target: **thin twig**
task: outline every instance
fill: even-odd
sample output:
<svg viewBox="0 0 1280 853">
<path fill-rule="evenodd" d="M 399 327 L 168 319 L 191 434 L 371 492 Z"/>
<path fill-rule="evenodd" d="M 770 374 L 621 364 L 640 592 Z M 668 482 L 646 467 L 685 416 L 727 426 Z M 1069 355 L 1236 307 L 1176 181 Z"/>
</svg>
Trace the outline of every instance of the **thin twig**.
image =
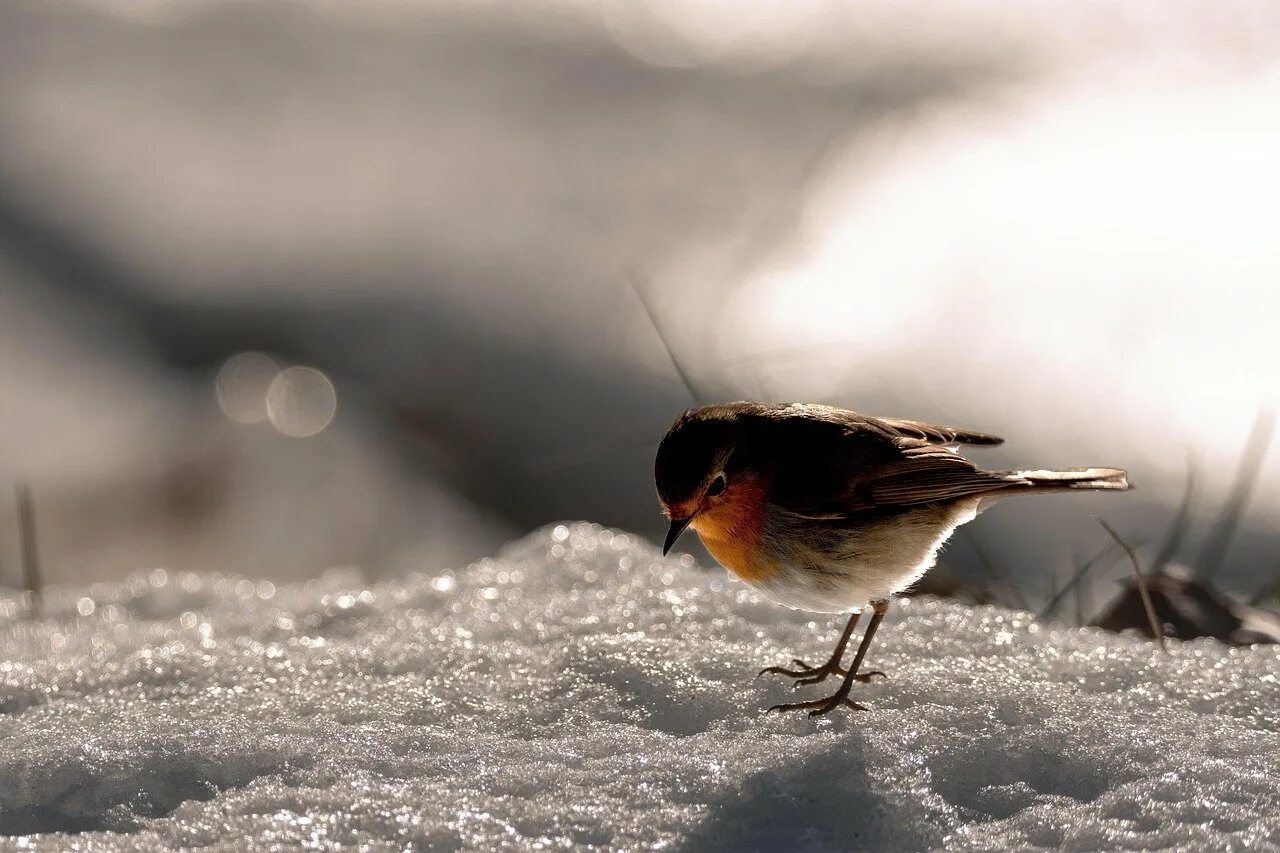
<svg viewBox="0 0 1280 853">
<path fill-rule="evenodd" d="M 1042 611 L 1042 616 L 1037 618 L 1043 618 L 1049 614 L 1060 600 L 1062 596 L 1061 590 L 1058 585 L 1058 572 L 1056 566 L 1051 566 L 1049 572 L 1049 589 L 1048 602 Z"/>
<path fill-rule="evenodd" d="M 591 464 L 601 459 L 612 456 L 616 452 L 634 449 L 651 443 L 653 438 L 647 436 L 628 439 L 613 438 L 584 447 L 577 447 L 535 455 L 525 462 L 531 473 L 543 475 Z M 695 403 L 699 404 L 708 402 L 710 398 L 700 392 L 678 356 L 658 319 L 645 287 L 644 276 L 635 268 L 627 267 L 626 271 L 629 282 L 643 308 L 681 382 Z"/>
<path fill-rule="evenodd" d="M 1074 599 L 1075 605 L 1075 623 L 1078 628 L 1084 626 L 1086 619 L 1085 615 L 1088 596 L 1087 578 L 1082 574 L 1074 587 L 1075 591 Z"/>
<path fill-rule="evenodd" d="M 1131 562 L 1137 584 L 1152 633 L 1163 651 L 1168 651 L 1165 642 L 1163 628 L 1156 616 L 1155 609 L 1135 552 L 1106 521 L 1099 516 L 1094 517 L 1108 533 L 1126 552 Z"/>
<path fill-rule="evenodd" d="M 1269 445 L 1276 415 L 1273 411 L 1265 410 L 1260 412 L 1254 423 L 1241 458 L 1235 481 L 1223 508 L 1219 521 L 1207 538 L 1196 566 L 1196 577 L 1202 581 L 1211 579 L 1220 568 L 1228 548 L 1242 518 Z"/>
<path fill-rule="evenodd" d="M 665 333 L 649 300 L 644 284 L 643 276 L 634 268 L 628 267 L 626 271 L 630 284 L 646 313 L 666 352 L 683 385 L 695 402 L 699 404 L 707 402 L 709 398 L 699 392 L 691 377 L 685 369 Z"/>
<path fill-rule="evenodd" d="M 526 462 L 530 472 L 544 475 L 590 464 L 620 451 L 631 450 L 652 443 L 652 437 L 645 436 L 628 439 L 613 438 L 584 447 L 578 447 L 536 455 Z M 658 319 L 648 297 L 640 273 L 632 268 L 627 268 L 628 279 L 683 385 L 696 403 L 707 402 L 709 398 L 699 392 L 691 377 L 676 354 Z"/>
<path fill-rule="evenodd" d="M 29 487 L 24 481 L 14 484 L 18 519 L 19 542 L 25 589 L 29 594 L 33 613 L 39 614 L 42 607 L 42 582 L 36 536 L 35 513 Z"/>
</svg>

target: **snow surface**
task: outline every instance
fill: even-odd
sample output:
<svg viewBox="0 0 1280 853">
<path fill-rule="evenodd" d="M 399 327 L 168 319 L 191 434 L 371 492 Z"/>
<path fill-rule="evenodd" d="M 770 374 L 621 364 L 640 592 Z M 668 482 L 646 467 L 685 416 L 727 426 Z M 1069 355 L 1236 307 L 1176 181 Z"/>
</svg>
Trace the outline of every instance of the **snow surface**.
<svg viewBox="0 0 1280 853">
<path fill-rule="evenodd" d="M 1035 624 L 1026 613 L 926 599 L 897 602 L 868 661 L 891 676 L 858 692 L 871 711 L 819 719 L 761 713 L 796 694 L 777 680 L 753 679 L 758 668 L 799 655 L 817 663 L 834 640 L 838 624 L 767 604 L 746 588 L 685 558 L 664 559 L 637 537 L 576 523 L 547 528 L 462 571 L 362 586 L 351 573 L 296 586 L 157 571 L 117 584 L 52 594 L 44 620 L 31 621 L 15 596 L 0 601 L 0 849 L 327 847 L 358 842 L 381 848 L 520 849 L 568 848 L 808 849 L 1057 846 L 1073 849 L 1157 847 L 1280 848 L 1280 648 L 1227 648 L 1210 641 L 1173 642 L 1167 657 L 1137 638 Z"/>
</svg>

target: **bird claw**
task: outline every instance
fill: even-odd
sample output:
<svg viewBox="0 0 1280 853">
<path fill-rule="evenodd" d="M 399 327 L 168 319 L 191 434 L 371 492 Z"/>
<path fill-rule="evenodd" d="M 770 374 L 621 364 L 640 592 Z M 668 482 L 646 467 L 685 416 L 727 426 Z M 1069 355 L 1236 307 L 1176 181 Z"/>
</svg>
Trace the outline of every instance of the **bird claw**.
<svg viewBox="0 0 1280 853">
<path fill-rule="evenodd" d="M 818 683 L 833 675 L 843 677 L 847 671 L 838 665 L 830 662 L 820 667 L 812 667 L 799 658 L 791 661 L 800 669 L 790 669 L 779 666 L 766 667 L 758 673 L 757 678 L 767 674 L 775 674 L 799 680 L 798 684 Z"/>
<path fill-rule="evenodd" d="M 868 710 L 865 706 L 851 700 L 839 692 L 828 699 L 783 704 L 772 706 L 769 711 L 780 710 L 778 711 L 812 708 L 809 716 L 816 716 L 828 713 L 843 702 L 854 710 Z M 797 690 L 800 686 L 819 683 L 835 672 L 846 677 L 848 671 L 836 667 L 829 671 L 824 667 L 813 671 L 817 674 L 806 677 L 798 677 L 792 688 Z M 869 683 L 877 676 L 883 679 L 888 679 L 883 671 L 868 671 L 853 675 L 848 682 Z"/>
<path fill-rule="evenodd" d="M 853 681 L 864 684 L 871 683 L 873 676 L 878 676 L 883 679 L 887 680 L 887 676 L 882 671 L 872 671 L 864 673 L 859 673 L 853 676 Z M 793 689 L 797 689 L 803 685 L 810 685 L 819 683 L 826 679 L 830 675 L 824 674 L 818 676 L 800 679 L 793 684 Z M 838 674 L 843 677 L 847 672 L 841 669 Z"/>
<path fill-rule="evenodd" d="M 847 676 L 847 670 L 842 667 L 829 663 L 821 667 L 809 667 L 802 660 L 796 659 L 792 662 L 800 665 L 803 669 L 794 670 L 779 666 L 768 667 L 760 671 L 756 677 L 757 679 L 766 674 L 777 674 L 796 679 L 792 689 L 798 688 L 803 685 L 810 685 L 819 683 L 833 676 L 843 677 Z M 883 679 L 887 679 L 887 675 L 881 671 L 870 671 L 863 673 L 859 673 L 853 676 L 853 680 L 862 683 L 870 683 L 877 676 Z"/>
</svg>

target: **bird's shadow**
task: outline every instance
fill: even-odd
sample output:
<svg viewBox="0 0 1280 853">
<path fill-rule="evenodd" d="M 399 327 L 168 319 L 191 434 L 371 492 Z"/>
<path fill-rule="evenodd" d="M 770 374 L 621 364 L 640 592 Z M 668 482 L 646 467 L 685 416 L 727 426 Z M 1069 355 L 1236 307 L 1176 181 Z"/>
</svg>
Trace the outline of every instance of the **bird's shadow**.
<svg viewBox="0 0 1280 853">
<path fill-rule="evenodd" d="M 794 761 L 756 772 L 722 798 L 711 803 L 705 817 L 676 849 L 686 853 L 732 850 L 745 851 L 930 849 L 939 847 L 946 835 L 943 827 L 923 818 L 918 807 L 910 808 L 909 802 L 877 789 L 875 778 L 869 777 L 865 743 L 860 738 L 839 737 L 808 755 L 797 755 Z"/>
</svg>

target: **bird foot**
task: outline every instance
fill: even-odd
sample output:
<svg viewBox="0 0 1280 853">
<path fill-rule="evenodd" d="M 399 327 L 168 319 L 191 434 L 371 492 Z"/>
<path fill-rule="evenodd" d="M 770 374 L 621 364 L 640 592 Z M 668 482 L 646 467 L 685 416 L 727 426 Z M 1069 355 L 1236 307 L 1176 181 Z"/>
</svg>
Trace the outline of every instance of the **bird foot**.
<svg viewBox="0 0 1280 853">
<path fill-rule="evenodd" d="M 767 674 L 776 674 L 796 679 L 795 687 L 819 683 L 832 676 L 844 677 L 848 672 L 835 661 L 829 661 L 821 667 L 812 667 L 800 659 L 793 659 L 792 663 L 799 669 L 790 669 L 778 666 L 767 667 L 758 673 L 757 678 Z M 870 671 L 863 673 L 859 673 L 853 677 L 855 681 L 862 683 L 869 683 L 874 676 L 888 678 L 882 671 Z"/>
<path fill-rule="evenodd" d="M 848 672 L 832 660 L 820 667 L 812 667 L 802 660 L 797 658 L 791 661 L 798 669 L 790 669 L 780 666 L 773 666 L 764 668 L 758 673 L 757 678 L 767 674 L 775 674 L 796 679 L 816 679 L 820 681 L 832 675 L 844 676 Z"/>
<path fill-rule="evenodd" d="M 808 710 L 811 717 L 824 715 L 839 707 L 843 706 L 855 711 L 865 711 L 869 709 L 865 706 L 848 698 L 846 694 L 838 692 L 832 696 L 822 699 L 793 703 L 778 704 L 770 707 L 766 713 L 776 711 Z"/>
</svg>

